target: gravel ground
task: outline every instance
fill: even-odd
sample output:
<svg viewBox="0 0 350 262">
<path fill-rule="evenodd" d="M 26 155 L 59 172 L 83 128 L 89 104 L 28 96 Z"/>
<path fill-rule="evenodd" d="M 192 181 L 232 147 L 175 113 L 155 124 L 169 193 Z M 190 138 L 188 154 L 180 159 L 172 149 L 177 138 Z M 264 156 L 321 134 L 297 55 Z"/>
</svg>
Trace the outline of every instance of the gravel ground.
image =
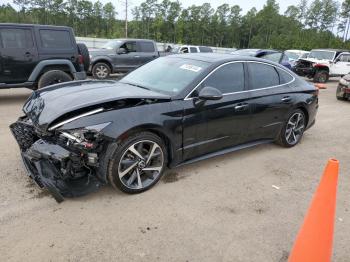
<svg viewBox="0 0 350 262">
<path fill-rule="evenodd" d="M 316 125 L 306 133 L 300 145 L 291 149 L 285 149 L 273 144 L 259 146 L 198 163 L 168 171 L 160 183 L 151 190 L 139 195 L 128 195 L 117 192 L 108 186 L 95 193 L 80 198 L 67 200 L 58 205 L 49 194 L 40 190 L 26 177 L 17 145 L 8 128 L 9 124 L 15 121 L 21 113 L 21 108 L 30 91 L 24 89 L 0 90 L 0 188 L 0 261 L 7 261 L 236 261 L 286 261 L 297 232 L 328 159 L 335 156 L 341 162 L 338 192 L 334 250 L 334 261 L 349 261 L 350 231 L 349 197 L 350 193 L 350 164 L 349 160 L 350 102 L 337 101 L 335 97 L 336 80 L 328 84 L 328 89 L 320 91 L 320 108 Z"/>
</svg>

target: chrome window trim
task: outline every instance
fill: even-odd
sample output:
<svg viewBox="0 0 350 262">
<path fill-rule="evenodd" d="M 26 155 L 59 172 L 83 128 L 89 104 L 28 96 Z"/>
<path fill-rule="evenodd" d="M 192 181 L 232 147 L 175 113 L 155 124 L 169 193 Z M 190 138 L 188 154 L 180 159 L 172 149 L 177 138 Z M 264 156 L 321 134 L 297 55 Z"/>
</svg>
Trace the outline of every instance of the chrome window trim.
<svg viewBox="0 0 350 262">
<path fill-rule="evenodd" d="M 204 78 L 195 86 L 184 99 L 185 100 L 193 100 L 193 98 L 189 97 L 202 83 L 216 71 L 222 67 L 229 64 L 238 63 L 254 63 L 263 64 L 282 70 L 288 74 L 292 77 L 292 80 L 289 82 L 284 84 L 268 87 L 251 90 L 237 91 L 238 92 L 226 93 L 222 95 L 225 96 L 226 96 L 234 94 L 244 93 L 257 91 L 275 88 L 287 85 L 295 81 L 295 77 L 291 74 L 285 69 L 281 67 L 277 67 L 269 63 L 258 61 L 229 61 L 231 62 L 227 62 L 219 66 L 214 69 Z"/>
</svg>

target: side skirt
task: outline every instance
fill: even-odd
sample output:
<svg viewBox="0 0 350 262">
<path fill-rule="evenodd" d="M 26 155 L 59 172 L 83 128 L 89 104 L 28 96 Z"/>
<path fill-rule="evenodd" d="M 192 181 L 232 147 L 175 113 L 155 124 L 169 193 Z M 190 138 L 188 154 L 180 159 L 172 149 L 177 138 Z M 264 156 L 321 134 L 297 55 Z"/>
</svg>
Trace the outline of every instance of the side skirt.
<svg viewBox="0 0 350 262">
<path fill-rule="evenodd" d="M 248 148 L 253 147 L 258 145 L 271 143 L 275 140 L 271 139 L 262 139 L 264 140 L 259 140 L 252 142 L 247 143 L 232 147 L 226 149 L 211 153 L 183 162 L 173 167 L 171 168 L 173 168 L 185 165 L 190 164 L 204 160 L 215 157 L 223 155 L 229 153 L 234 152 L 239 150 Z"/>
</svg>

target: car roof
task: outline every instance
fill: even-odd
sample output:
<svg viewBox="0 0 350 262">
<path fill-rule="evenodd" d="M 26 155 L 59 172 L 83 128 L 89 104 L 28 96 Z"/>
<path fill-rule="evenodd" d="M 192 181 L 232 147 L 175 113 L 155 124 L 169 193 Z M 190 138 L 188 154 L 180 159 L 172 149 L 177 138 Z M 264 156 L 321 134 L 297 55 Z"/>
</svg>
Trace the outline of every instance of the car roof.
<svg viewBox="0 0 350 262">
<path fill-rule="evenodd" d="M 326 48 L 324 49 L 313 49 L 310 51 L 325 51 L 340 52 L 349 52 L 349 50 L 339 49 L 332 49 Z"/>
<path fill-rule="evenodd" d="M 61 26 L 47 25 L 31 24 L 12 23 L 0 23 L 0 26 L 17 27 L 31 27 L 48 28 L 56 28 L 67 29 L 67 28 L 71 29 L 71 27 L 65 26 Z"/>
<path fill-rule="evenodd" d="M 167 57 L 183 58 L 187 58 L 188 59 L 201 61 L 213 64 L 216 63 L 223 63 L 233 61 L 253 61 L 269 63 L 275 65 L 279 65 L 271 61 L 258 58 L 250 56 L 236 55 L 231 54 L 211 53 L 190 53 L 188 54 L 175 54 Z"/>
</svg>

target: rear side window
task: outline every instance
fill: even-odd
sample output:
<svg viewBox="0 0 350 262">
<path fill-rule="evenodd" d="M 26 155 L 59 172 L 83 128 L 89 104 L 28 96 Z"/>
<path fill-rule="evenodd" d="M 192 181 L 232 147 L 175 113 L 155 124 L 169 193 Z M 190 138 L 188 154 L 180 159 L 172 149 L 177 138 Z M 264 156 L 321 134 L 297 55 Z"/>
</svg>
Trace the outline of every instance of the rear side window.
<svg viewBox="0 0 350 262">
<path fill-rule="evenodd" d="M 222 92 L 223 94 L 237 92 L 244 90 L 244 70 L 243 63 L 234 63 L 228 64 L 223 66 L 218 69 L 205 80 L 203 86 L 208 86 L 216 88 Z"/>
<path fill-rule="evenodd" d="M 190 47 L 191 54 L 192 53 L 197 53 L 197 48 L 195 47 Z"/>
<path fill-rule="evenodd" d="M 155 52 L 155 48 L 153 43 L 151 42 L 140 42 L 141 50 L 141 52 L 148 52 L 152 53 Z"/>
<path fill-rule="evenodd" d="M 42 29 L 38 32 L 40 32 L 40 36 L 42 45 L 44 48 L 61 49 L 72 49 L 72 42 L 70 34 L 68 31 L 60 30 L 54 30 Z"/>
<path fill-rule="evenodd" d="M 206 47 L 203 46 L 199 47 L 200 52 L 207 53 L 212 53 L 213 51 L 210 47 Z"/>
<path fill-rule="evenodd" d="M 30 29 L 17 29 L 3 28 L 5 29 L 0 29 L 0 35 L 1 47 L 6 48 L 28 48 L 33 47 L 33 42 L 32 33 Z"/>
<path fill-rule="evenodd" d="M 283 70 L 277 68 L 278 73 L 280 78 L 280 84 L 285 84 L 290 83 L 293 79 L 293 78 L 290 74 Z"/>
<path fill-rule="evenodd" d="M 249 75 L 249 79 L 250 83 L 249 86 L 250 90 L 259 89 L 263 88 L 276 86 L 279 85 L 279 76 L 275 68 L 275 67 L 266 64 L 258 63 L 248 63 Z"/>
</svg>

